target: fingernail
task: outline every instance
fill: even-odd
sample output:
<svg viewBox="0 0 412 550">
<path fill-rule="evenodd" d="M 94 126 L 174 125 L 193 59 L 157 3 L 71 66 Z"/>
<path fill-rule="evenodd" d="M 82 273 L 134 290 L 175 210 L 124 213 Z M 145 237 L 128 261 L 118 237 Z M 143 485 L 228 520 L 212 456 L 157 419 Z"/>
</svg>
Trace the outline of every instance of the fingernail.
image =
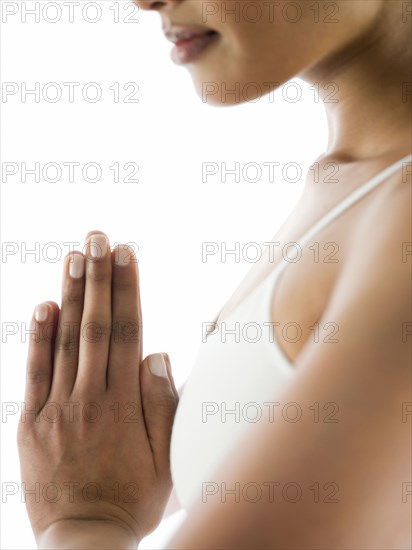
<svg viewBox="0 0 412 550">
<path fill-rule="evenodd" d="M 123 266 L 125 266 L 129 264 L 131 258 L 132 250 L 126 245 L 122 245 L 118 247 L 117 246 L 115 253 L 115 261 L 116 265 Z"/>
<path fill-rule="evenodd" d="M 96 234 L 91 237 L 90 242 L 90 255 L 92 259 L 102 258 L 106 255 L 107 249 L 107 245 L 108 243 L 106 235 Z"/>
<path fill-rule="evenodd" d="M 40 323 L 46 321 L 48 317 L 49 309 L 48 305 L 43 303 L 36 306 L 34 314 L 35 320 Z"/>
<path fill-rule="evenodd" d="M 84 274 L 85 268 L 85 264 L 84 255 L 76 253 L 71 256 L 69 260 L 69 274 L 72 278 L 77 279 L 82 278 Z"/>
<path fill-rule="evenodd" d="M 161 377 L 168 378 L 166 364 L 164 358 L 162 354 L 157 354 L 149 356 L 148 362 L 149 360 L 149 369 L 153 375 Z"/>
</svg>

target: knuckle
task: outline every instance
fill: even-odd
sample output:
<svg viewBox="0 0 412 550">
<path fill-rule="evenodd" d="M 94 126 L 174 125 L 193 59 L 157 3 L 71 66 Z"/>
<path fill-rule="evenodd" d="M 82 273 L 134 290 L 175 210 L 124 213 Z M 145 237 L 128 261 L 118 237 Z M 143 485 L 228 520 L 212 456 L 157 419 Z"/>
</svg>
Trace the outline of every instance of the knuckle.
<svg viewBox="0 0 412 550">
<path fill-rule="evenodd" d="M 113 283 L 113 289 L 117 292 L 122 293 L 130 291 L 132 288 L 132 284 L 128 281 L 124 281 L 116 279 L 115 279 Z"/>
<path fill-rule="evenodd" d="M 47 344 L 51 343 L 53 339 L 53 335 L 55 331 L 55 323 L 49 323 L 44 326 L 37 326 L 34 330 L 30 330 L 28 339 L 31 344 Z"/>
<path fill-rule="evenodd" d="M 33 330 L 35 331 L 31 331 L 29 335 L 29 341 L 33 344 L 37 344 L 43 341 L 42 336 L 42 331 L 38 330 Z"/>
<path fill-rule="evenodd" d="M 111 334 L 112 330 L 111 325 L 97 322 L 89 321 L 82 326 L 81 332 L 81 336 L 83 340 L 87 343 L 95 343 L 109 338 Z"/>
<path fill-rule="evenodd" d="M 57 350 L 66 353 L 71 354 L 78 351 L 79 345 L 78 338 L 74 337 L 76 336 L 65 335 L 57 340 L 56 345 Z"/>
<path fill-rule="evenodd" d="M 49 371 L 45 367 L 37 365 L 33 365 L 28 367 L 26 374 L 26 379 L 27 383 L 32 384 L 39 384 L 49 380 Z"/>
<path fill-rule="evenodd" d="M 70 289 L 63 294 L 63 303 L 64 305 L 73 306 L 82 306 L 83 304 L 83 293 Z"/>
<path fill-rule="evenodd" d="M 140 340 L 140 334 L 141 332 L 139 323 L 134 319 L 121 319 L 114 322 L 112 332 L 113 338 L 115 342 L 124 342 L 138 343 Z"/>
<path fill-rule="evenodd" d="M 175 413 L 177 406 L 177 401 L 172 391 L 168 392 L 159 393 L 154 400 L 153 404 L 156 410 L 156 414 L 158 414 L 163 417 L 168 418 Z"/>
<path fill-rule="evenodd" d="M 87 277 L 92 283 L 99 284 L 104 283 L 109 281 L 109 276 L 106 269 L 105 270 L 103 266 L 98 266 L 94 264 L 93 264 L 91 268 L 88 270 Z"/>
</svg>

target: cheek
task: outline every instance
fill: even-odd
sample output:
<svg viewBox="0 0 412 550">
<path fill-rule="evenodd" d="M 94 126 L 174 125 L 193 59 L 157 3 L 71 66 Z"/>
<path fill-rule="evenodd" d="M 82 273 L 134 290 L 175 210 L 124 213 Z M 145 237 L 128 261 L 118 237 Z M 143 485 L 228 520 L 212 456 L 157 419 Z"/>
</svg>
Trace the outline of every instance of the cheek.
<svg viewBox="0 0 412 550">
<path fill-rule="evenodd" d="M 290 32 L 274 33 L 274 27 L 268 29 L 266 25 L 252 28 L 249 24 L 228 25 L 223 27 L 218 43 L 191 67 L 190 71 L 198 94 L 203 98 L 206 92 L 208 103 L 219 104 L 236 104 L 247 100 L 252 101 L 261 96 L 266 94 L 274 87 L 276 82 L 280 85 L 295 75 L 296 68 L 300 66 L 301 54 L 296 46 L 297 40 Z"/>
<path fill-rule="evenodd" d="M 298 66 L 313 48 L 313 42 L 319 42 L 318 36 L 320 29 L 302 17 L 300 21 L 296 23 L 277 17 L 273 21 L 267 12 L 265 18 L 262 13 L 249 11 L 244 13 L 240 11 L 238 17 L 221 14 L 208 22 L 208 26 L 216 30 L 221 34 L 215 57 L 210 55 L 210 62 L 214 64 L 214 72 L 217 77 L 223 74 L 229 79 L 243 81 L 275 78 L 281 80 L 291 75 L 286 75 L 292 67 Z M 252 5 L 261 3 L 245 1 L 244 6 Z M 238 7 L 243 2 L 235 2 Z"/>
<path fill-rule="evenodd" d="M 264 95 L 272 89 L 285 83 L 327 54 L 340 39 L 339 35 L 342 31 L 342 25 L 324 24 L 309 6 L 310 2 L 274 2 L 281 5 L 272 15 L 250 9 L 242 12 L 240 7 L 263 2 L 243 2 L 212 2 L 216 6 L 225 9 L 227 13 L 220 11 L 207 19 L 207 25 L 220 33 L 220 37 L 215 46 L 190 68 L 196 90 L 203 101 L 217 105 L 237 104 Z M 236 13 L 229 14 L 229 9 L 240 10 Z M 291 8 L 297 5 L 301 9 Z"/>
</svg>

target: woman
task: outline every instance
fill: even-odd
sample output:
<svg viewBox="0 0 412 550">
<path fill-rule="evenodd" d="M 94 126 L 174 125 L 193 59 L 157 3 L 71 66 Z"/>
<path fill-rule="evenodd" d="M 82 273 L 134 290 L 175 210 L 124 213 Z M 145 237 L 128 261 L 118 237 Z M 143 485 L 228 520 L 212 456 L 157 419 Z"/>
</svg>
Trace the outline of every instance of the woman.
<svg viewBox="0 0 412 550">
<path fill-rule="evenodd" d="M 75 253 L 66 258 L 61 308 L 52 301 L 35 307 L 27 368 L 26 403 L 27 414 L 18 434 L 22 479 L 28 488 L 38 484 L 40 498 L 27 496 L 28 513 L 40 548 L 133 548 L 159 524 L 174 482 L 178 498 L 188 512 L 187 520 L 167 548 L 393 548 L 411 547 L 411 253 L 411 2 L 377 0 L 271 2 L 263 1 L 139 0 L 138 7 L 159 14 L 166 36 L 176 44 L 171 57 L 188 68 L 200 97 L 217 106 L 243 100 L 223 92 L 252 84 L 269 92 L 296 76 L 315 86 L 325 103 L 330 131 L 327 150 L 317 161 L 318 171 L 308 172 L 305 189 L 293 212 L 267 247 L 266 256 L 253 268 L 211 325 L 179 404 L 167 354 L 154 354 L 142 360 L 141 316 L 137 270 L 132 251 L 121 245 L 111 252 L 107 235 L 95 230 L 87 235 L 85 254 Z M 57 403 L 64 414 L 52 423 L 43 421 Z"/>
</svg>

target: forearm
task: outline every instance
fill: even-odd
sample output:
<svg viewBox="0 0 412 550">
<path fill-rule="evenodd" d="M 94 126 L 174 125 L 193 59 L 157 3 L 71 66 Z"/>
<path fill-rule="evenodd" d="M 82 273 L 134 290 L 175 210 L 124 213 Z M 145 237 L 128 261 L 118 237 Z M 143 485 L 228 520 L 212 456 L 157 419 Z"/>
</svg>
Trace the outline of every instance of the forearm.
<svg viewBox="0 0 412 550">
<path fill-rule="evenodd" d="M 38 546 L 40 550 L 53 549 L 55 550 L 60 549 L 73 550 L 77 549 L 86 550 L 92 549 L 107 550 L 133 550 L 137 549 L 139 542 L 129 529 L 113 523 L 99 520 L 94 521 L 88 520 L 65 520 L 52 524 L 37 540 Z"/>
</svg>

